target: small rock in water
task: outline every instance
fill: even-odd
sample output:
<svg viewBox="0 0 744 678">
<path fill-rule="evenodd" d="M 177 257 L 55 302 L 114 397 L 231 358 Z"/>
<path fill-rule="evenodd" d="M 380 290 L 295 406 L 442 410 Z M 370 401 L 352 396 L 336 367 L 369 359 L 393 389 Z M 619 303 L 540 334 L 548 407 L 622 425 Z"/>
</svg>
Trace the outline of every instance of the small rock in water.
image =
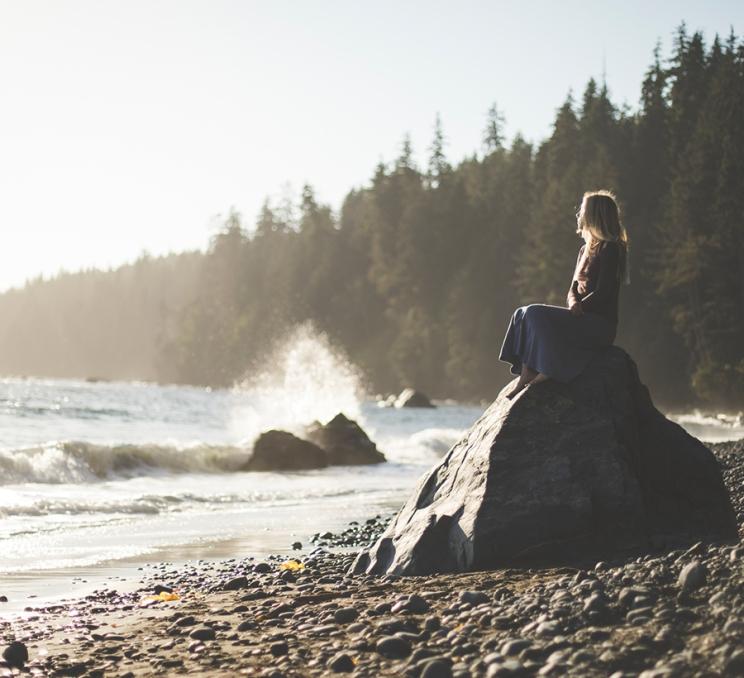
<svg viewBox="0 0 744 678">
<path fill-rule="evenodd" d="M 695 590 L 706 583 L 707 571 L 705 567 L 701 562 L 696 560 L 684 567 L 680 573 L 677 584 L 681 587 L 682 591 L 687 592 Z"/>
<path fill-rule="evenodd" d="M 2 656 L 9 666 L 20 669 L 28 662 L 29 657 L 27 648 L 25 644 L 19 641 L 13 641 L 4 650 Z"/>
<path fill-rule="evenodd" d="M 396 408 L 433 408 L 435 407 L 427 396 L 421 392 L 409 387 L 403 390 L 393 403 Z"/>
<path fill-rule="evenodd" d="M 302 543 L 298 541 L 292 544 L 292 548 L 295 550 L 301 550 L 303 547 Z"/>
</svg>

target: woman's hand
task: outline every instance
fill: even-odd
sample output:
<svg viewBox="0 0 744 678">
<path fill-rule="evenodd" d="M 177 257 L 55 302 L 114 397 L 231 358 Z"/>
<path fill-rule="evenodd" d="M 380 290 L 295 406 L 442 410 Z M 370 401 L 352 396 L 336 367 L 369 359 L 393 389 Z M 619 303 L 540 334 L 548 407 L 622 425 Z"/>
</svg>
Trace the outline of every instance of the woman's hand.
<svg viewBox="0 0 744 678">
<path fill-rule="evenodd" d="M 571 314 L 577 317 L 583 315 L 584 311 L 580 301 L 576 301 L 570 305 L 569 310 Z"/>
</svg>

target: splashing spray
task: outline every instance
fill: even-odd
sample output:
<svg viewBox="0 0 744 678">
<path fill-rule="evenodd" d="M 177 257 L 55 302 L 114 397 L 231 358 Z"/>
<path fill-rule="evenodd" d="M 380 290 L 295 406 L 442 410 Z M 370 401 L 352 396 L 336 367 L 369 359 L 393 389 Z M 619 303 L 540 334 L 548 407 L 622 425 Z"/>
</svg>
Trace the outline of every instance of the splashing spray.
<svg viewBox="0 0 744 678">
<path fill-rule="evenodd" d="M 232 430 L 247 443 L 252 443 L 261 432 L 271 429 L 280 429 L 300 434 L 306 426 L 316 420 L 325 422 L 340 412 L 351 418 L 359 419 L 364 392 L 361 373 L 338 348 L 334 347 L 326 334 L 318 331 L 309 321 L 293 328 L 276 347 L 265 364 L 253 374 L 247 376 L 234 390 L 240 402 L 233 413 Z"/>
</svg>

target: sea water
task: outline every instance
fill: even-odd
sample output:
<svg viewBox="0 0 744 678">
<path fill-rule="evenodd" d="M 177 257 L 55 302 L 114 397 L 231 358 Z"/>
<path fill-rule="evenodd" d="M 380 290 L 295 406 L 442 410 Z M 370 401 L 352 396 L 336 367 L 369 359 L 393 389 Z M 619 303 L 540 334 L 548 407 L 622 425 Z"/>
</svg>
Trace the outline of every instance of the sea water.
<svg viewBox="0 0 744 678">
<path fill-rule="evenodd" d="M 342 528 L 350 522 L 393 511 L 405 500 L 421 474 L 446 452 L 485 409 L 479 405 L 440 403 L 436 409 L 397 409 L 380 407 L 375 399 L 365 395 L 360 375 L 321 338 L 302 328 L 271 358 L 269 369 L 260 370 L 235 388 L 221 390 L 152 384 L 9 378 L 0 381 L 0 594 L 12 599 L 0 612 L 29 601 L 28 596 L 53 597 L 77 592 L 71 582 L 100 583 L 101 578 L 126 576 L 148 562 L 290 553 L 293 541 L 308 546 L 311 534 Z M 314 420 L 327 421 L 339 411 L 356 420 L 388 458 L 385 464 L 288 473 L 261 473 L 241 471 L 258 433 L 275 427 L 299 433 Z M 690 412 L 676 417 L 691 433 L 705 440 L 735 439 L 744 436 L 742 422 Z"/>
</svg>

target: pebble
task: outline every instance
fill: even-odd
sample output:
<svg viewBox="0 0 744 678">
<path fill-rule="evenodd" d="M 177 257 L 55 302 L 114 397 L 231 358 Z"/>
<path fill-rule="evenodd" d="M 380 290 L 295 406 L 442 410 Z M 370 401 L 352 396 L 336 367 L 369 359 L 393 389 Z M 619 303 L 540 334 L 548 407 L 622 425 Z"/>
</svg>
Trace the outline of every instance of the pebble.
<svg viewBox="0 0 744 678">
<path fill-rule="evenodd" d="M 213 628 L 206 626 L 201 626 L 191 631 L 189 635 L 190 638 L 201 641 L 208 640 L 214 640 L 216 636 L 215 631 Z"/>
<path fill-rule="evenodd" d="M 249 583 L 247 578 L 244 576 L 240 576 L 229 580 L 222 586 L 223 590 L 228 591 L 233 591 L 245 588 L 247 587 Z"/>
<path fill-rule="evenodd" d="M 20 669 L 28 662 L 29 658 L 27 647 L 23 642 L 17 641 L 13 641 L 4 649 L 2 655 L 5 661 L 9 666 Z"/>
<path fill-rule="evenodd" d="M 499 652 L 503 656 L 509 656 L 516 655 L 531 645 L 531 641 L 527 639 L 514 639 L 506 642 L 502 645 Z"/>
<path fill-rule="evenodd" d="M 690 563 L 683 568 L 680 573 L 677 582 L 683 592 L 690 592 L 699 588 L 705 584 L 707 577 L 707 571 L 704 565 L 700 561 L 696 560 Z"/>
<path fill-rule="evenodd" d="M 344 608 L 340 608 L 334 612 L 334 621 L 338 624 L 348 624 L 355 621 L 359 616 L 359 612 L 355 608 L 349 607 Z"/>
<path fill-rule="evenodd" d="M 744 650 L 739 649 L 733 652 L 725 662 L 724 667 L 724 676 L 744 676 Z"/>
<path fill-rule="evenodd" d="M 481 591 L 463 591 L 460 596 L 460 601 L 463 603 L 467 603 L 476 606 L 484 603 L 488 603 L 490 600 L 489 596 L 485 593 Z"/>
<path fill-rule="evenodd" d="M 449 660 L 442 658 L 432 658 L 424 661 L 422 670 L 420 674 L 420 678 L 452 678 L 452 670 L 451 663 Z"/>
<path fill-rule="evenodd" d="M 376 651 L 383 656 L 390 659 L 399 659 L 404 658 L 410 655 L 412 650 L 411 643 L 406 639 L 394 636 L 387 636 L 378 640 L 376 644 Z"/>
<path fill-rule="evenodd" d="M 429 603 L 422 597 L 416 594 L 411 594 L 410 596 L 394 604 L 391 609 L 391 612 L 396 613 L 402 611 L 406 611 L 415 614 L 425 614 L 430 608 Z"/>
<path fill-rule="evenodd" d="M 276 657 L 287 655 L 289 651 L 288 643 L 285 641 L 278 641 L 270 644 L 269 650 L 272 655 Z"/>
<path fill-rule="evenodd" d="M 341 652 L 332 657 L 328 664 L 328 668 L 334 672 L 351 672 L 354 670 L 355 666 L 353 659 L 348 654 Z"/>
<path fill-rule="evenodd" d="M 523 664 L 517 660 L 508 660 L 502 664 L 494 664 L 490 665 L 486 673 L 486 678 L 500 678 L 510 676 L 517 676 L 526 675 L 526 670 Z"/>
</svg>

